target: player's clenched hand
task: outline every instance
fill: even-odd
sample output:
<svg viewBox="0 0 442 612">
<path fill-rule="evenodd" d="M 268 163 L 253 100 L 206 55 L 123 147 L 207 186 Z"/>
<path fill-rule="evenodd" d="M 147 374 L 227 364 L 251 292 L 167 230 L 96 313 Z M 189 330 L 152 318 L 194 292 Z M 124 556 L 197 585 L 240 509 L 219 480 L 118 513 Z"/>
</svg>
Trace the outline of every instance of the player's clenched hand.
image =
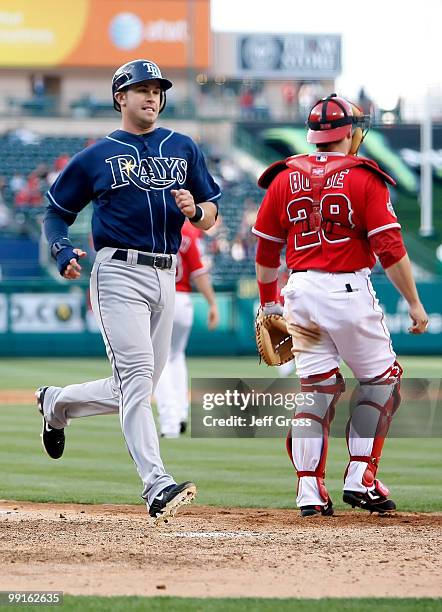
<svg viewBox="0 0 442 612">
<path fill-rule="evenodd" d="M 81 273 L 81 266 L 76 258 L 72 258 L 63 274 L 64 277 L 71 280 L 74 280 L 80 277 Z M 78 258 L 83 258 L 88 254 L 80 249 L 77 248 L 72 250 L 77 254 Z"/>
<path fill-rule="evenodd" d="M 176 204 L 181 211 L 186 217 L 191 218 L 195 215 L 196 211 L 196 205 L 194 199 L 192 195 L 189 191 L 184 189 L 180 189 L 176 190 L 175 189 L 170 191 L 175 200 Z"/>
<path fill-rule="evenodd" d="M 413 324 L 408 331 L 413 334 L 421 334 L 426 332 L 429 323 L 429 319 L 427 314 L 422 304 L 420 302 L 410 305 L 409 310 L 409 315 L 413 323 Z"/>
</svg>

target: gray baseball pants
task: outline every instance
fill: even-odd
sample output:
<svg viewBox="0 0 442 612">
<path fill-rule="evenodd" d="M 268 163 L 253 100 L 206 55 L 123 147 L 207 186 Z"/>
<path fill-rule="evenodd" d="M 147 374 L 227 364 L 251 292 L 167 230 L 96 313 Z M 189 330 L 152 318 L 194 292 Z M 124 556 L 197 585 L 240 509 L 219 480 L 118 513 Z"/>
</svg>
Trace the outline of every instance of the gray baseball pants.
<svg viewBox="0 0 442 612">
<path fill-rule="evenodd" d="M 92 306 L 101 331 L 114 377 L 65 387 L 48 387 L 44 400 L 44 415 L 49 425 L 55 428 L 65 428 L 72 418 L 119 412 L 121 425 L 126 444 L 144 486 L 142 496 L 149 504 L 166 487 L 176 482 L 165 470 L 160 455 L 158 437 L 150 403 L 151 396 L 167 359 L 171 339 L 175 294 L 175 256 L 172 269 L 162 270 L 148 266 L 135 264 L 138 251 L 129 251 L 128 262 L 112 260 L 114 248 L 103 248 L 97 254 L 90 280 Z"/>
</svg>

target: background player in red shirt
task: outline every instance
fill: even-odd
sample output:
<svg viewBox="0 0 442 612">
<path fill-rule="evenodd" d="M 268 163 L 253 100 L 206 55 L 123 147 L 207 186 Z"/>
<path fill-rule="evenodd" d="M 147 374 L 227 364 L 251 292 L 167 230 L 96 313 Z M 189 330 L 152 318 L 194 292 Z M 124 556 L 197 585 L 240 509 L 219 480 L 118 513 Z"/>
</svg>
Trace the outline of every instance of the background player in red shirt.
<svg viewBox="0 0 442 612">
<path fill-rule="evenodd" d="M 215 329 L 219 320 L 219 315 L 214 293 L 208 273 L 202 261 L 198 242 L 201 232 L 189 223 L 184 223 L 182 230 L 182 241 L 177 256 L 176 281 L 176 296 L 171 345 L 167 362 L 156 388 L 154 396 L 156 401 L 159 414 L 161 436 L 169 438 L 176 438 L 186 430 L 189 409 L 188 392 L 188 376 L 185 358 L 185 352 L 193 321 L 193 306 L 190 294 L 192 290 L 191 282 L 205 298 L 209 306 L 208 321 L 209 330 Z"/>
<path fill-rule="evenodd" d="M 347 436 L 350 459 L 345 475 L 343 500 L 348 504 L 381 513 L 394 510 L 396 506 L 388 496 L 389 490 L 375 477 L 391 417 L 400 404 L 399 386 L 402 370 L 396 358 L 382 312 L 370 281 L 370 271 L 378 257 L 389 278 L 408 303 L 411 322 L 410 333 L 422 334 L 428 326 L 428 317 L 419 299 L 397 218 L 392 207 L 386 183 L 395 184 L 373 161 L 355 156 L 369 123 L 361 111 L 344 99 L 333 94 L 316 103 L 309 113 L 307 142 L 317 144 L 317 152 L 307 156 L 294 156 L 271 166 L 260 178 L 259 184 L 268 189 L 261 206 L 253 231 L 259 238 L 256 259 L 256 269 L 262 307 L 267 314 L 283 310 L 277 300 L 277 278 L 281 249 L 285 244 L 287 267 L 293 271 L 284 289 L 284 314 L 292 337 L 297 371 L 304 393 L 312 393 L 313 405 L 300 406 L 295 410 L 294 423 L 287 439 L 287 449 L 298 475 L 297 503 L 302 516 L 333 514 L 333 507 L 324 482 L 329 428 L 337 401 L 344 388 L 344 382 L 339 370 L 340 360 L 344 360 L 360 383 L 355 404 L 347 426 Z M 310 427 L 296 427 L 296 420 L 310 419 Z"/>
</svg>

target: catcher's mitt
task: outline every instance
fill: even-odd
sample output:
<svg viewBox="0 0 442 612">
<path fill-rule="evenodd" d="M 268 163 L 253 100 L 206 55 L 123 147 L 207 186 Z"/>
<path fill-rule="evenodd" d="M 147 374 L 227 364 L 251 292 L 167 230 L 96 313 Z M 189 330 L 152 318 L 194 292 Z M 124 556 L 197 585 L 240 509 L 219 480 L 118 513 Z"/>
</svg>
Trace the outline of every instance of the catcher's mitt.
<svg viewBox="0 0 442 612">
<path fill-rule="evenodd" d="M 283 316 L 276 314 L 265 315 L 261 308 L 258 312 L 255 322 L 256 343 L 261 358 L 268 366 L 279 366 L 289 361 L 294 358 L 292 351 L 292 338 L 287 329 L 287 325 Z"/>
</svg>

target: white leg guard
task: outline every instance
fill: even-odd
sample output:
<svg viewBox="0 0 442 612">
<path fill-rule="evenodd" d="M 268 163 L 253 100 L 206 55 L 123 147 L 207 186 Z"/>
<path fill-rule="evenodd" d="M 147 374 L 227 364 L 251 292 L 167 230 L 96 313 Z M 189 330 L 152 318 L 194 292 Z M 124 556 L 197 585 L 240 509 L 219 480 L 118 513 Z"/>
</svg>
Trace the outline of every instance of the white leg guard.
<svg viewBox="0 0 442 612">
<path fill-rule="evenodd" d="M 336 403 L 344 388 L 344 380 L 337 368 L 330 372 L 301 379 L 301 389 L 304 394 L 311 394 L 315 403 L 307 408 L 301 407 L 297 408 L 294 415 L 294 422 L 298 419 L 309 419 L 312 424 L 308 427 L 299 427 L 294 424 L 289 431 L 286 444 L 288 453 L 297 472 L 298 479 L 297 503 L 298 507 L 313 505 L 326 505 L 330 499 L 324 483 L 326 462 L 328 447 L 328 439 L 330 424 L 334 417 Z"/>
<path fill-rule="evenodd" d="M 397 361 L 388 370 L 379 376 L 369 381 L 361 381 L 357 390 L 356 401 L 347 425 L 347 442 L 350 458 L 344 477 L 344 490 L 365 493 L 379 487 L 383 495 L 388 496 L 388 489 L 375 479 L 383 447 L 393 415 L 400 406 L 400 378 L 403 370 Z"/>
</svg>

